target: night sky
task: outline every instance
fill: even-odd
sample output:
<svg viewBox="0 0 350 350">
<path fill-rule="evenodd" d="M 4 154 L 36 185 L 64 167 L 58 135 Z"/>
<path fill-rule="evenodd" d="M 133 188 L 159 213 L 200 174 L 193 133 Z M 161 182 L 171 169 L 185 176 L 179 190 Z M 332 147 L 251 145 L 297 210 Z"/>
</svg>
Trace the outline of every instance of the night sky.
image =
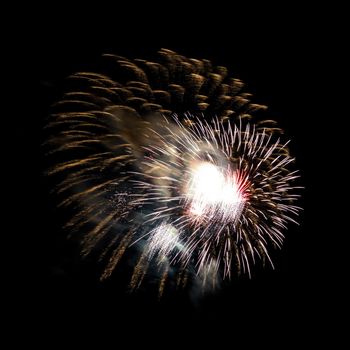
<svg viewBox="0 0 350 350">
<path fill-rule="evenodd" d="M 24 211 L 22 232 L 26 262 L 17 270 L 16 279 L 20 286 L 16 290 L 16 299 L 20 305 L 18 320 L 34 339 L 44 333 L 50 337 L 52 343 L 69 335 L 87 341 L 93 334 L 114 339 L 114 348 L 125 348 L 118 345 L 118 340 L 127 337 L 131 347 L 136 342 L 162 343 L 158 338 L 160 333 L 168 339 L 164 346 L 182 344 L 189 333 L 199 343 L 211 338 L 219 349 L 221 343 L 234 348 L 237 340 L 244 344 L 261 337 L 261 344 L 276 344 L 275 334 L 282 336 L 281 348 L 305 335 L 311 343 L 327 328 L 325 314 L 333 309 L 332 303 L 328 303 L 325 290 L 335 285 L 335 279 L 327 257 L 326 229 L 321 219 L 324 214 L 319 168 L 326 155 L 320 153 L 321 143 L 324 147 L 327 116 L 321 114 L 319 89 L 323 81 L 317 61 L 324 50 L 321 33 L 314 23 L 310 24 L 310 13 L 296 11 L 284 15 L 264 17 L 246 15 L 242 16 L 232 10 L 232 18 L 187 18 L 148 20 L 137 26 L 138 20 L 120 22 L 123 13 L 116 14 L 116 24 L 111 20 L 104 22 L 82 17 L 77 22 L 70 16 L 68 25 L 63 18 L 59 21 L 51 21 L 50 17 L 37 22 L 37 28 L 26 42 L 32 80 L 27 81 L 28 88 L 35 92 L 34 107 L 21 123 L 20 135 L 28 147 L 19 148 L 23 156 L 23 167 L 29 170 L 30 193 L 26 195 L 19 210 Z M 245 277 L 237 279 L 215 294 L 200 298 L 194 298 L 183 293 L 167 295 L 161 300 L 147 290 L 131 295 L 125 293 L 120 283 L 123 276 L 116 275 L 106 282 L 100 284 L 93 261 L 80 262 L 76 245 L 67 241 L 60 227 L 60 215 L 50 197 L 47 182 L 41 175 L 44 163 L 40 152 L 41 132 L 51 104 L 59 98 L 62 80 L 73 72 L 93 68 L 100 54 L 110 52 L 128 57 L 152 57 L 160 47 L 168 48 L 187 56 L 210 59 L 214 64 L 228 66 L 231 75 L 244 81 L 255 102 L 268 105 L 271 117 L 277 121 L 291 139 L 290 150 L 297 160 L 295 166 L 301 170 L 301 185 L 305 187 L 300 205 L 305 209 L 300 216 L 300 226 L 289 225 L 283 249 L 272 254 L 276 268 L 257 269 L 255 277 L 251 280 Z M 38 331 L 34 334 L 28 331 L 32 325 Z M 135 26 L 136 32 L 132 33 L 128 26 Z"/>
</svg>

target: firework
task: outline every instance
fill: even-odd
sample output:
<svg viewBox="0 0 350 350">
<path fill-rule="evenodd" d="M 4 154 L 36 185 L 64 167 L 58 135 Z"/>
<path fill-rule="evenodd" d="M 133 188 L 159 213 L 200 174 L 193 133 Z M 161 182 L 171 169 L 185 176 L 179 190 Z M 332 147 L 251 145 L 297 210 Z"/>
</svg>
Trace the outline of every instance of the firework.
<svg viewBox="0 0 350 350">
<path fill-rule="evenodd" d="M 104 55 L 109 62 L 110 76 L 97 73 L 78 73 L 69 78 L 71 89 L 56 106 L 47 128 L 49 136 L 46 144 L 48 156 L 54 163 L 48 172 L 53 177 L 60 206 L 69 207 L 73 217 L 65 226 L 72 233 L 80 233 L 83 256 L 97 251 L 106 265 L 101 278 L 107 278 L 126 255 L 137 256 L 130 285 L 134 290 L 151 271 L 157 271 L 159 278 L 159 292 L 162 293 L 169 279 L 177 285 L 184 285 L 188 280 L 199 279 L 203 288 L 241 272 L 251 275 L 251 268 L 257 259 L 271 262 L 269 249 L 282 246 L 288 222 L 294 222 L 300 209 L 295 203 L 298 197 L 294 180 L 298 178 L 297 171 L 289 170 L 294 159 L 290 156 L 286 142 L 281 142 L 281 132 L 271 120 L 252 121 L 251 112 L 267 108 L 249 102 L 250 95 L 241 91 L 243 86 L 239 80 L 230 78 L 225 67 L 213 67 L 209 61 L 186 58 L 168 50 L 160 50 L 160 63 L 137 59 L 132 61 L 120 56 Z M 122 83 L 114 75 L 125 77 Z"/>
</svg>

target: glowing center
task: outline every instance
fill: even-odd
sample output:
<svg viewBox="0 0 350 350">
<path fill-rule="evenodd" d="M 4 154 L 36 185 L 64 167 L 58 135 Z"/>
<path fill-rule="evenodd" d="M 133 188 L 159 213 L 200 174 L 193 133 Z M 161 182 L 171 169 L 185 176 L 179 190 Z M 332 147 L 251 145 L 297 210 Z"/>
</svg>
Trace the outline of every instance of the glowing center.
<svg viewBox="0 0 350 350">
<path fill-rule="evenodd" d="M 189 202 L 189 209 L 190 213 L 196 216 L 204 216 L 210 218 L 214 216 L 218 218 L 222 217 L 224 219 L 235 219 L 240 214 L 244 204 L 244 197 L 240 190 L 238 181 L 235 174 L 226 174 L 217 166 L 210 163 L 204 162 L 195 167 L 192 172 L 187 192 L 187 199 Z"/>
</svg>

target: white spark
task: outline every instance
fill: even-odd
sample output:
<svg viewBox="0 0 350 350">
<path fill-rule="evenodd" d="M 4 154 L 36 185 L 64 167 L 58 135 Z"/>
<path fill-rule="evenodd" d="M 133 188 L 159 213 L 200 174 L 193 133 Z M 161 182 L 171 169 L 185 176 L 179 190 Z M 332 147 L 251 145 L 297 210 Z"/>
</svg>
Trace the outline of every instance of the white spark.
<svg viewBox="0 0 350 350">
<path fill-rule="evenodd" d="M 148 232 L 148 251 L 151 259 L 156 255 L 173 263 L 177 262 L 184 268 L 191 264 L 196 267 L 196 273 L 206 281 L 210 271 L 222 271 L 224 277 L 230 277 L 234 263 L 241 270 L 251 276 L 250 264 L 255 262 L 255 257 L 266 257 L 273 267 L 267 248 L 269 244 L 279 247 L 283 244 L 283 235 L 280 230 L 285 228 L 287 221 L 295 222 L 289 214 L 296 215 L 300 209 L 292 203 L 299 197 L 292 193 L 297 187 L 291 185 L 291 181 L 299 177 L 295 172 L 288 172 L 285 167 L 294 160 L 289 155 L 286 144 L 280 144 L 267 129 L 259 129 L 248 124 L 244 126 L 214 120 L 210 123 L 197 119 L 188 128 L 175 117 L 176 126 L 167 124 L 163 133 L 154 132 L 160 141 L 157 146 L 147 146 L 147 152 L 152 156 L 146 156 L 143 165 L 145 170 L 140 174 L 144 180 L 135 181 L 135 186 L 141 190 L 134 203 L 139 205 L 150 204 L 156 205 L 147 216 L 146 224 L 152 224 L 154 228 Z"/>
<path fill-rule="evenodd" d="M 149 239 L 148 243 L 149 255 L 152 258 L 156 254 L 163 256 L 167 256 L 176 248 L 181 249 L 182 245 L 180 241 L 180 232 L 175 226 L 163 222 L 149 233 Z"/>
</svg>

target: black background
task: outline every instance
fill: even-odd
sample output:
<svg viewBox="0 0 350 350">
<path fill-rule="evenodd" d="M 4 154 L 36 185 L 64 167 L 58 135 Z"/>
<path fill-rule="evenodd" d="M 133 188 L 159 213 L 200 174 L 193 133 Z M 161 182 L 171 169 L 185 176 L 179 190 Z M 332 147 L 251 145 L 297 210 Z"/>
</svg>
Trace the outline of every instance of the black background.
<svg viewBox="0 0 350 350">
<path fill-rule="evenodd" d="M 178 15 L 140 15 L 141 9 L 134 15 L 132 10 L 86 16 L 80 12 L 70 16 L 68 10 L 56 20 L 55 9 L 39 17 L 23 44 L 27 59 L 25 65 L 32 77 L 27 79 L 24 86 L 28 93 L 34 92 L 32 107 L 22 119 L 17 130 L 26 147 L 17 147 L 22 160 L 21 168 L 28 169 L 25 190 L 29 193 L 21 201 L 22 219 L 18 223 L 21 233 L 24 259 L 14 277 L 19 285 L 15 292 L 16 305 L 20 305 L 14 323 L 27 330 L 30 338 L 38 340 L 48 337 L 51 343 L 74 336 L 82 342 L 96 336 L 101 340 L 112 337 L 117 348 L 122 348 L 121 339 L 127 338 L 131 347 L 135 342 L 181 346 L 188 335 L 200 343 L 213 340 L 215 345 L 224 344 L 232 347 L 238 342 L 249 345 L 252 341 L 266 345 L 282 344 L 282 348 L 294 341 L 299 344 L 313 343 L 328 336 L 333 318 L 329 315 L 336 307 L 328 290 L 337 289 L 333 270 L 330 266 L 326 223 L 324 184 L 318 173 L 328 159 L 324 136 L 329 131 L 328 116 L 324 109 L 323 90 L 326 85 L 323 56 L 328 49 L 325 41 L 324 18 L 317 12 L 298 9 L 275 9 L 265 14 L 220 7 L 218 13 L 209 11 L 205 15 L 177 6 Z M 304 208 L 299 227 L 291 225 L 283 250 L 274 255 L 276 269 L 259 270 L 252 280 L 244 278 L 234 281 L 216 294 L 197 299 L 182 294 L 165 296 L 160 302 L 153 293 L 126 294 L 119 285 L 117 277 L 101 285 L 92 264 L 79 262 L 75 246 L 67 242 L 60 228 L 59 215 L 49 196 L 45 178 L 40 175 L 43 169 L 42 158 L 40 154 L 41 132 L 51 104 L 59 97 L 59 87 L 63 79 L 71 73 L 91 67 L 101 53 L 112 52 L 129 57 L 151 57 L 160 47 L 169 48 L 187 56 L 211 59 L 215 64 L 227 66 L 232 74 L 246 82 L 247 90 L 255 95 L 254 101 L 268 105 L 272 118 L 277 119 L 292 140 L 291 150 L 297 159 L 296 165 L 301 171 L 304 189 L 301 204 Z M 320 153 L 320 144 L 325 147 Z"/>
</svg>

